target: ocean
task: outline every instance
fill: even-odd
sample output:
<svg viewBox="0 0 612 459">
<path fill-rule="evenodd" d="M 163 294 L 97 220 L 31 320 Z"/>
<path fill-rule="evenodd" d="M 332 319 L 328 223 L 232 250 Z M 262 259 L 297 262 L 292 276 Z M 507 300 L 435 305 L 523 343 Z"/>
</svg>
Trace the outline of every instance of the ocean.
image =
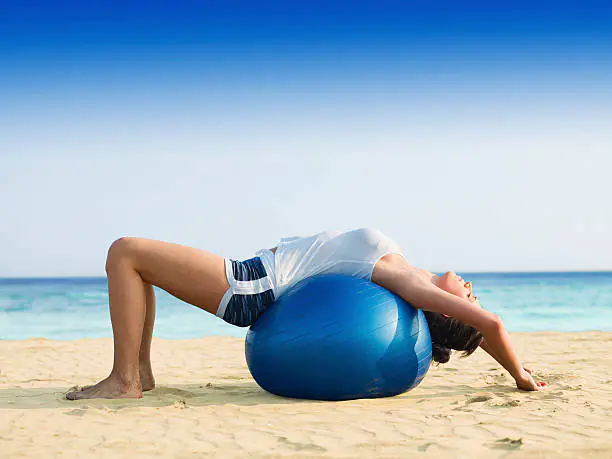
<svg viewBox="0 0 612 459">
<path fill-rule="evenodd" d="M 612 331 L 612 272 L 551 272 L 541 273 L 459 273 L 464 279 L 473 281 L 474 291 L 483 306 L 502 317 L 508 330 L 519 332 L 552 331 L 586 331 L 591 330 Z M 29 278 L 0 279 L 0 339 L 15 340 L 40 337 L 58 340 L 89 338 L 113 337 L 108 307 L 108 294 L 106 277 L 96 278 Z M 216 335 L 245 337 L 247 329 L 235 327 L 206 312 L 188 304 L 155 287 L 157 310 L 154 336 L 167 339 L 193 338 Z"/>
</svg>

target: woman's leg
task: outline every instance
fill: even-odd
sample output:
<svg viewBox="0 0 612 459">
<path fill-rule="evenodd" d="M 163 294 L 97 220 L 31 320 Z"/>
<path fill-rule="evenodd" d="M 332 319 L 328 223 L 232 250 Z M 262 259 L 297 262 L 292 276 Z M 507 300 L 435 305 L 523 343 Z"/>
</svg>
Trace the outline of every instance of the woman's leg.
<svg viewBox="0 0 612 459">
<path fill-rule="evenodd" d="M 156 300 L 153 285 L 148 282 L 143 281 L 146 298 L 146 310 L 144 326 L 139 355 L 139 373 L 143 391 L 152 390 L 155 386 L 155 382 L 151 365 L 151 357 L 150 353 L 156 312 Z"/>
<path fill-rule="evenodd" d="M 143 281 L 143 285 L 145 290 L 146 300 L 146 309 L 144 326 L 139 355 L 139 371 L 142 388 L 142 391 L 148 391 L 155 388 L 155 380 L 152 370 L 150 353 L 153 333 L 156 309 L 156 301 L 154 289 L 152 284 Z M 86 386 L 82 388 L 85 389 L 92 386 Z"/>
<path fill-rule="evenodd" d="M 67 399 L 99 398 L 142 397 L 142 386 L 140 375 L 141 364 L 149 362 L 148 355 L 153 324 L 153 314 L 147 321 L 147 283 L 157 286 L 183 301 L 215 314 L 222 296 L 229 287 L 225 274 L 224 261 L 222 257 L 197 249 L 177 244 L 141 238 L 123 238 L 114 242 L 109 250 L 106 266 L 108 281 L 110 311 L 114 340 L 114 362 L 110 375 L 98 384 L 79 391 L 71 392 L 66 395 Z M 144 346 L 143 360 L 139 357 Z"/>
</svg>

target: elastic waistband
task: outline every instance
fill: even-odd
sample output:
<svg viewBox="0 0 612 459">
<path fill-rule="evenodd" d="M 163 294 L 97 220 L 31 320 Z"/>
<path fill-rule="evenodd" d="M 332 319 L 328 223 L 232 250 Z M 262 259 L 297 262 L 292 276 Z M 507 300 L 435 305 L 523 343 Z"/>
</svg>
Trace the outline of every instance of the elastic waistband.
<svg viewBox="0 0 612 459">
<path fill-rule="evenodd" d="M 272 284 L 272 289 L 276 298 L 277 290 L 276 263 L 276 254 L 268 249 L 262 249 L 257 251 L 255 255 L 259 257 L 265 269 L 266 273 Z"/>
</svg>

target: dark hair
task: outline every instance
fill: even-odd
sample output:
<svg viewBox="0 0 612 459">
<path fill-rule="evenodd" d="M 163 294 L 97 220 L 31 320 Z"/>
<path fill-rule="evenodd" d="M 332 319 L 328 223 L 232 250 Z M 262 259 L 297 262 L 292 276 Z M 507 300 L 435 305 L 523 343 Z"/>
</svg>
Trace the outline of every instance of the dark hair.
<svg viewBox="0 0 612 459">
<path fill-rule="evenodd" d="M 446 317 L 439 313 L 427 311 L 423 311 L 427 320 L 432 342 L 432 360 L 439 364 L 448 362 L 451 354 L 451 350 L 456 350 L 463 351 L 463 357 L 467 357 L 477 349 L 481 342 L 483 337 L 481 333 L 473 327 L 466 325 L 458 320 L 450 317 Z"/>
</svg>

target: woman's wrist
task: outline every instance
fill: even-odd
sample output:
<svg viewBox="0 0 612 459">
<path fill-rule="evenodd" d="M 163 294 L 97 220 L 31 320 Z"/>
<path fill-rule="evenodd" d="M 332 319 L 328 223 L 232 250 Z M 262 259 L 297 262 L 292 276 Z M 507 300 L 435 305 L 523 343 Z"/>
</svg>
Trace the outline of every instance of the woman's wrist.
<svg viewBox="0 0 612 459">
<path fill-rule="evenodd" d="M 516 382 L 521 382 L 529 380 L 531 377 L 531 375 L 523 368 L 522 368 L 520 373 L 515 379 Z"/>
<path fill-rule="evenodd" d="M 482 331 L 484 339 L 485 339 L 489 348 L 496 359 L 510 374 L 516 381 L 524 380 L 524 370 L 513 347 L 511 340 L 500 319 L 496 324 L 489 329 Z"/>
</svg>

